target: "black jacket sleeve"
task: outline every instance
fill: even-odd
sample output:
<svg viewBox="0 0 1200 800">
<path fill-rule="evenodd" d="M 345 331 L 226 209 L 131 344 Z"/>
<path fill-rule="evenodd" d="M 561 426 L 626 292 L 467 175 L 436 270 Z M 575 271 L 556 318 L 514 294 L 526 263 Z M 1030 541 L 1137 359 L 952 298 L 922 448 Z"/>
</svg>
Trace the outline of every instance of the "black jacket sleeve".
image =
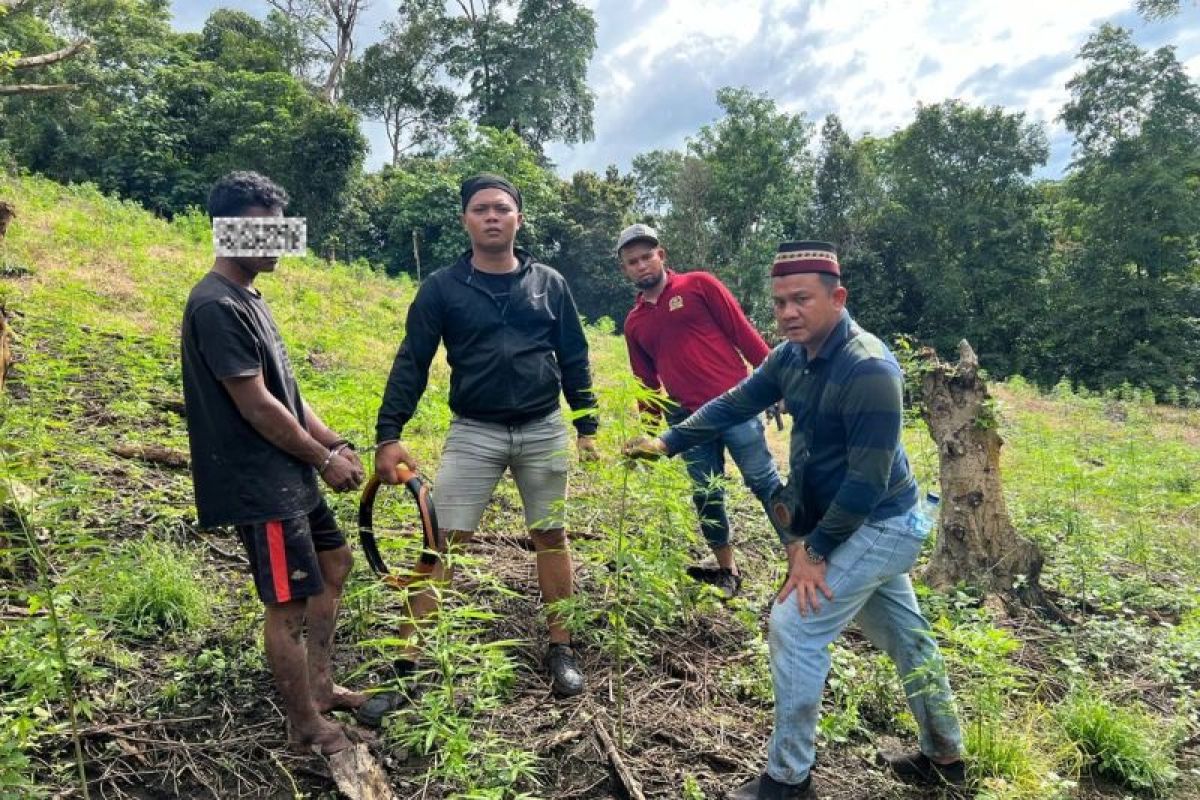
<svg viewBox="0 0 1200 800">
<path fill-rule="evenodd" d="M 376 424 L 376 442 L 400 438 L 404 426 L 411 418 L 426 387 L 430 365 L 441 340 L 443 316 L 441 298 L 437 280 L 430 278 L 421 285 L 408 310 L 404 338 L 396 355 L 388 378 Z"/>
<path fill-rule="evenodd" d="M 575 418 L 574 423 L 579 435 L 594 435 L 598 428 L 597 400 L 593 391 L 589 359 L 588 345 L 574 300 L 566 281 L 560 276 L 558 280 L 559 297 L 558 310 L 558 328 L 556 332 L 556 355 L 562 376 L 563 393 L 573 411 L 589 410 L 591 413 Z"/>
</svg>

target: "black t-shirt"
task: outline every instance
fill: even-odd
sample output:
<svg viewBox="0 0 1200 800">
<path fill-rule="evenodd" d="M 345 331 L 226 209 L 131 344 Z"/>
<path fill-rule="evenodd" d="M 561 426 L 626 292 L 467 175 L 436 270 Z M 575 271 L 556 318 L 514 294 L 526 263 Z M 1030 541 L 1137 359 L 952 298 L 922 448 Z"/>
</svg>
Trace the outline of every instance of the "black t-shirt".
<svg viewBox="0 0 1200 800">
<path fill-rule="evenodd" d="M 473 269 L 471 279 L 489 293 L 502 308 L 507 308 L 510 296 L 514 288 L 519 271 L 515 269 L 509 272 L 496 274 Z"/>
<path fill-rule="evenodd" d="M 302 400 L 283 342 L 268 308 L 259 294 L 241 287 L 211 271 L 192 290 L 185 309 L 182 327 L 182 375 L 198 521 L 201 527 L 256 523 L 287 518 L 310 512 L 320 500 L 314 468 L 283 451 L 264 439 L 241 415 L 221 380 L 261 374 L 268 391 L 294 415 L 301 425 L 306 425 Z"/>
</svg>

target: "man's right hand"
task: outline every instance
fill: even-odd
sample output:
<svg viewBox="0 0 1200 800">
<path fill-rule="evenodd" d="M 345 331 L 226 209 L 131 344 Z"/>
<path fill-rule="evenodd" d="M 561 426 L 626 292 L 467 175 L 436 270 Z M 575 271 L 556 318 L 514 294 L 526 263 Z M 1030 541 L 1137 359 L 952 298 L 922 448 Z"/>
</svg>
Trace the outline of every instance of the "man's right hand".
<svg viewBox="0 0 1200 800">
<path fill-rule="evenodd" d="M 635 459 L 656 459 L 667 455 L 666 444 L 659 438 L 642 435 L 629 440 L 622 448 L 623 455 L 628 458 Z"/>
<path fill-rule="evenodd" d="M 343 451 L 331 457 L 328 463 L 319 474 L 323 481 L 337 492 L 343 492 L 355 490 L 361 485 L 365 477 L 365 472 L 356 457 L 352 458 L 346 455 L 353 451 Z"/>
<path fill-rule="evenodd" d="M 375 454 L 375 468 L 377 477 L 384 483 L 393 485 L 401 483 L 396 473 L 396 467 L 403 462 L 410 469 L 415 471 L 419 468 L 419 464 L 409 453 L 401 442 L 393 442 L 380 447 Z"/>
</svg>

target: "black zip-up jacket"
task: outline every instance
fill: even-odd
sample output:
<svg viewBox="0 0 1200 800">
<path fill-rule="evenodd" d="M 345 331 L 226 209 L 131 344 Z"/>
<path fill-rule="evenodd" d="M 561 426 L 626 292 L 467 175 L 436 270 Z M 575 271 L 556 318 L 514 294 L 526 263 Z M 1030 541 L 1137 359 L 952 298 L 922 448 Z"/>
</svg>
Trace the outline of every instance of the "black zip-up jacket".
<svg viewBox="0 0 1200 800">
<path fill-rule="evenodd" d="M 475 278 L 468 250 L 453 266 L 436 271 L 422 283 L 408 311 L 405 335 L 390 372 L 376 424 L 377 442 L 397 439 L 413 414 L 427 383 L 429 368 L 440 341 L 444 341 L 451 370 L 449 405 L 454 414 L 481 421 L 515 425 L 541 418 L 558 408 L 560 390 L 573 410 L 596 409 L 588 357 L 588 346 L 572 295 L 564 278 L 556 270 L 535 261 L 529 253 L 517 248 L 518 272 L 506 303 L 499 303 Z M 598 422 L 594 412 L 573 421 L 580 435 L 594 435 Z"/>
</svg>

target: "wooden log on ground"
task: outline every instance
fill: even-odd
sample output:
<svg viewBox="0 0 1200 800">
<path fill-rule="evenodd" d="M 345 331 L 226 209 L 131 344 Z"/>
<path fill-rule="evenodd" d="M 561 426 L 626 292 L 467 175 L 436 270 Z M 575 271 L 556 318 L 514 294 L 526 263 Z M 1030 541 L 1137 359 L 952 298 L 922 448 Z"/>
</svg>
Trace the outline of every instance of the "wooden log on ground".
<svg viewBox="0 0 1200 800">
<path fill-rule="evenodd" d="M 380 764 L 371 754 L 366 744 L 360 742 L 347 749 L 327 757 L 331 773 L 340 792 L 351 800 L 395 800 L 395 795 L 392 791 L 386 775 Z"/>
<path fill-rule="evenodd" d="M 640 783 L 625 763 L 611 736 L 599 718 L 593 717 L 592 722 L 598 738 L 613 770 L 615 776 L 621 787 L 631 800 L 645 800 Z"/>
<path fill-rule="evenodd" d="M 7 373 L 8 369 L 12 362 L 12 357 L 10 343 L 10 330 L 6 310 L 4 306 L 0 303 L 0 393 L 3 393 Z"/>
<path fill-rule="evenodd" d="M 158 445 L 128 444 L 123 443 L 110 446 L 110 452 L 120 457 L 141 460 L 173 468 L 186 468 L 189 464 L 189 459 L 187 454 L 179 450 Z"/>
</svg>

